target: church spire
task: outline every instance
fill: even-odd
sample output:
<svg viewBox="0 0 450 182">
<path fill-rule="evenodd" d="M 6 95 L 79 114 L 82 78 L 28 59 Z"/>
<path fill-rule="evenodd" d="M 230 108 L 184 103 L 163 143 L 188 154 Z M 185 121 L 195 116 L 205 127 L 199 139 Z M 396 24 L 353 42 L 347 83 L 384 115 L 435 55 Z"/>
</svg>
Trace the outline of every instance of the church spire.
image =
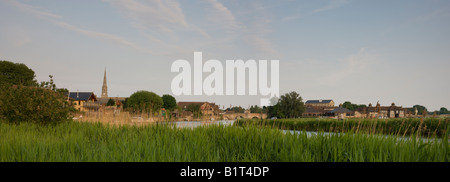
<svg viewBox="0 0 450 182">
<path fill-rule="evenodd" d="M 105 66 L 104 77 L 102 89 L 102 92 L 101 97 L 103 98 L 107 98 L 108 96 L 107 89 L 107 85 L 106 72 L 106 68 Z"/>
</svg>

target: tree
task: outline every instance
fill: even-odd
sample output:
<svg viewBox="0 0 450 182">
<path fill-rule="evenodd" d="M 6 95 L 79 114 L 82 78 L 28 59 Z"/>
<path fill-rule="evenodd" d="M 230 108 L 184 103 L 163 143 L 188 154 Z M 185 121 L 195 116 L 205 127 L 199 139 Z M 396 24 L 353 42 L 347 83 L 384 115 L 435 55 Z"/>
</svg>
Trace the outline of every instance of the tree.
<svg viewBox="0 0 450 182">
<path fill-rule="evenodd" d="M 263 108 L 260 107 L 256 105 L 253 106 L 253 104 L 250 108 L 250 113 L 266 113 L 267 111 Z"/>
<path fill-rule="evenodd" d="M 267 109 L 267 114 L 269 118 L 275 117 L 279 118 L 283 118 L 285 117 L 284 113 L 280 110 L 280 104 L 278 103 L 272 106 L 268 106 Z"/>
<path fill-rule="evenodd" d="M 304 104 L 300 95 L 294 91 L 292 92 L 291 92 L 281 96 L 278 103 L 279 103 L 280 111 L 288 118 L 295 118 L 300 117 L 305 110 L 305 108 Z"/>
<path fill-rule="evenodd" d="M 198 118 L 202 116 L 202 114 L 201 109 L 199 104 L 191 104 L 187 106 L 186 109 L 188 111 L 192 112 L 195 118 Z"/>
<path fill-rule="evenodd" d="M 163 103 L 163 101 L 161 97 L 156 94 L 152 92 L 146 91 L 137 91 L 131 95 L 127 101 L 127 106 L 138 112 L 153 112 L 157 111 L 162 107 Z"/>
<path fill-rule="evenodd" d="M 0 85 L 10 85 L 8 86 L 14 85 L 35 86 L 37 85 L 37 81 L 35 79 L 35 72 L 24 64 L 20 63 L 15 63 L 7 61 L 0 61 Z"/>
<path fill-rule="evenodd" d="M 110 98 L 107 103 L 106 106 L 116 106 L 116 102 L 114 100 Z"/>
<path fill-rule="evenodd" d="M 342 106 L 342 107 L 350 110 L 353 111 L 357 110 L 359 108 L 363 108 L 367 106 L 363 104 L 362 105 L 352 104 L 351 102 L 347 101 L 343 103 Z"/>
<path fill-rule="evenodd" d="M 450 112 L 446 109 L 448 108 L 442 107 L 441 106 L 439 113 L 440 114 L 450 114 Z"/>
<path fill-rule="evenodd" d="M 412 112 L 415 113 L 415 109 L 417 109 L 418 113 L 418 115 L 423 115 L 423 112 L 428 110 L 426 109 L 427 108 L 421 105 L 414 105 L 412 109 Z"/>
<path fill-rule="evenodd" d="M 360 104 L 359 106 L 358 104 L 358 108 L 364 108 L 368 106 L 364 104 Z"/>
<path fill-rule="evenodd" d="M 353 111 L 355 110 L 355 104 L 350 103 L 352 102 L 347 101 L 343 103 L 342 107 Z"/>
<path fill-rule="evenodd" d="M 176 100 L 173 96 L 166 94 L 162 96 L 163 104 L 163 108 L 165 108 L 167 110 L 174 110 L 176 108 L 177 104 L 176 105 Z"/>
<path fill-rule="evenodd" d="M 127 109 L 128 107 L 128 99 L 130 98 L 126 98 L 123 102 L 122 100 L 122 105 L 123 109 Z"/>
<path fill-rule="evenodd" d="M 52 123 L 54 124 L 70 120 L 70 113 L 74 109 L 67 103 L 67 96 L 64 96 L 64 93 L 58 91 L 53 82 L 52 75 L 50 82 L 42 82 L 40 86 L 36 84 L 33 86 L 16 85 L 12 86 L 8 84 L 4 85 L 0 85 L 2 91 L 0 93 L 0 118 L 12 123 L 27 122 L 31 122 L 43 124 L 48 124 Z"/>
</svg>

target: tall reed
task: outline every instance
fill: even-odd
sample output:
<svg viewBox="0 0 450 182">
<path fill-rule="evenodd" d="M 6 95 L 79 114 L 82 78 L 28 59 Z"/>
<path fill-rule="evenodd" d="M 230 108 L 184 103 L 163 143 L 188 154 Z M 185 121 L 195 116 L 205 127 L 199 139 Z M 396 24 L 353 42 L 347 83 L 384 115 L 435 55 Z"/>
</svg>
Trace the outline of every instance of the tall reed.
<svg viewBox="0 0 450 182">
<path fill-rule="evenodd" d="M 332 132 L 345 132 L 353 129 L 355 131 L 367 133 L 374 133 L 392 135 L 403 135 L 403 136 L 415 134 L 425 137 L 430 137 L 434 136 L 443 137 L 450 126 L 450 118 L 428 118 L 424 119 L 418 118 L 407 118 L 385 119 L 366 119 L 360 118 L 341 120 L 317 118 L 301 118 L 299 119 L 288 119 L 266 120 L 261 120 L 241 119 L 235 122 L 235 125 L 244 125 L 248 123 L 258 123 L 262 125 L 267 125 L 282 129 L 291 130 L 321 131 Z"/>
<path fill-rule="evenodd" d="M 76 122 L 69 122 L 56 125 L 43 126 L 30 123 L 12 124 L 7 124 L 0 122 L 0 161 L 24 162 L 63 161 L 77 162 L 98 161 L 134 161 L 139 162 L 150 161 L 185 162 L 242 162 L 246 161 L 257 162 L 273 162 L 284 161 L 301 162 L 305 161 L 314 162 L 415 162 L 423 161 L 432 162 L 448 162 L 450 158 L 447 140 L 401 140 L 397 137 L 353 132 L 360 128 L 348 129 L 345 133 L 335 134 L 326 134 L 322 131 L 310 136 L 304 131 L 290 133 L 281 131 L 271 126 L 245 125 L 241 127 L 215 125 L 201 126 L 194 128 L 177 128 L 170 125 L 163 125 L 159 124 L 138 126 L 134 125 L 113 125 L 98 123 Z M 448 129 L 444 137 L 448 137 Z"/>
</svg>

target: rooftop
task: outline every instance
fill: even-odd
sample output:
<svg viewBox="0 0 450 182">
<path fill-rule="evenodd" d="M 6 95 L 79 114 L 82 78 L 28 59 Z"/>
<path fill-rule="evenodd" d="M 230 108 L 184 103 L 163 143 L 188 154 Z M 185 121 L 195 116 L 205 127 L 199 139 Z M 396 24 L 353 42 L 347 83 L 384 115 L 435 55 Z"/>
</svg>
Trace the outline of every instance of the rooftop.
<svg viewBox="0 0 450 182">
<path fill-rule="evenodd" d="M 323 103 L 329 103 L 333 101 L 331 100 L 308 100 L 307 99 L 306 104 L 310 104 Z"/>
<path fill-rule="evenodd" d="M 69 92 L 69 95 L 68 95 L 70 99 L 78 101 L 86 101 L 90 99 L 91 98 L 95 100 L 93 101 L 97 101 L 97 99 L 94 93 L 92 92 Z"/>
</svg>

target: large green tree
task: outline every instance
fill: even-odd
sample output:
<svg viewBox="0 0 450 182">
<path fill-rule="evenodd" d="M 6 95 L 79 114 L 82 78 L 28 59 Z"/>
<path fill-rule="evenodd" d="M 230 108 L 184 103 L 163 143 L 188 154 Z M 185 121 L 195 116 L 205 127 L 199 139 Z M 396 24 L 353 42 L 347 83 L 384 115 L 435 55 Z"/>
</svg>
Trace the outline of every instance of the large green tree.
<svg viewBox="0 0 450 182">
<path fill-rule="evenodd" d="M 166 94 L 162 96 L 163 104 L 163 108 L 167 109 L 168 110 L 174 110 L 176 108 L 177 104 L 176 105 L 176 100 L 173 96 Z"/>
<path fill-rule="evenodd" d="M 155 112 L 159 110 L 162 106 L 163 105 L 163 101 L 161 97 L 156 94 L 152 92 L 146 91 L 137 91 L 131 95 L 127 101 L 127 106 L 135 111 L 140 112 Z"/>
<path fill-rule="evenodd" d="M 421 105 L 414 105 L 412 109 L 413 114 L 414 113 L 416 108 L 418 111 L 418 115 L 422 115 L 424 111 L 427 111 L 426 107 Z"/>
<path fill-rule="evenodd" d="M 450 111 L 446 110 L 448 109 L 444 107 L 441 107 L 439 113 L 442 114 L 450 114 Z"/>
<path fill-rule="evenodd" d="M 0 61 L 0 85 L 16 85 L 33 86 L 37 86 L 37 82 L 35 79 L 35 72 L 24 64 L 20 63 L 15 63 L 8 61 Z"/>
<path fill-rule="evenodd" d="M 284 113 L 280 110 L 280 105 L 281 104 L 277 103 L 276 104 L 272 106 L 268 106 L 267 108 L 267 112 L 268 118 L 276 117 L 279 118 L 283 118 L 285 117 Z"/>
<path fill-rule="evenodd" d="M 281 96 L 279 100 L 280 110 L 287 118 L 295 118 L 300 117 L 305 110 L 306 109 L 303 102 L 301 97 L 297 92 L 293 91 L 291 92 Z"/>
</svg>

